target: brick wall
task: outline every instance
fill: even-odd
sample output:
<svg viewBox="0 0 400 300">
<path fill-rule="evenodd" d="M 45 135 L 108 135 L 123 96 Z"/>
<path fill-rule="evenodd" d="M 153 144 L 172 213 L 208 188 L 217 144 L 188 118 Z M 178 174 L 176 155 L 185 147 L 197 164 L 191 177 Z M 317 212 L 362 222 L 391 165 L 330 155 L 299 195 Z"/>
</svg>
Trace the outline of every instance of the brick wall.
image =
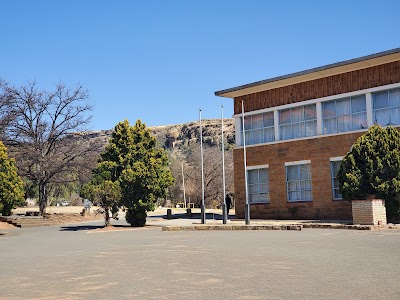
<svg viewBox="0 0 400 300">
<path fill-rule="evenodd" d="M 351 203 L 344 200 L 333 200 L 332 193 L 330 163 L 330 158 L 346 155 L 352 145 L 362 133 L 346 134 L 308 139 L 297 141 L 290 141 L 252 147 L 247 147 L 247 166 L 265 165 L 269 165 L 270 200 L 270 204 L 251 204 L 251 218 L 262 218 L 291 219 L 292 215 L 287 210 L 295 206 L 298 210 L 296 218 L 303 219 L 340 219 L 351 220 L 352 216 L 351 209 Z M 286 183 L 285 162 L 300 161 L 303 160 L 311 160 L 312 192 L 313 202 L 287 202 Z M 243 158 L 243 149 L 234 149 L 235 208 L 237 217 L 244 217 L 245 192 Z"/>
<path fill-rule="evenodd" d="M 352 204 L 353 224 L 371 225 L 387 225 L 386 214 L 386 210 L 384 200 L 378 199 L 367 199 L 365 200 L 353 200 Z"/>
<path fill-rule="evenodd" d="M 314 99 L 375 87 L 400 82 L 400 61 L 390 63 L 368 68 L 337 75 L 327 77 L 283 87 L 261 92 L 238 97 L 234 99 L 234 114 L 241 113 L 241 100 L 244 100 L 244 108 L 245 112 L 251 111 Z"/>
</svg>

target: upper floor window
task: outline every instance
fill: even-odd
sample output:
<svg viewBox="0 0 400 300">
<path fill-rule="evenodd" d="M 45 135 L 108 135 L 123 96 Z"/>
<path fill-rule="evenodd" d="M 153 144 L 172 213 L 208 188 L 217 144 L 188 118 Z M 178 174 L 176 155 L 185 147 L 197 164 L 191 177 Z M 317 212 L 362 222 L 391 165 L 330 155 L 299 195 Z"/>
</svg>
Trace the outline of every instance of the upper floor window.
<svg viewBox="0 0 400 300">
<path fill-rule="evenodd" d="M 275 137 L 274 132 L 274 117 L 273 112 L 268 112 L 266 113 L 253 115 L 244 117 L 244 125 L 245 129 L 246 145 L 250 145 L 274 141 Z"/>
<path fill-rule="evenodd" d="M 268 168 L 261 168 L 259 169 L 248 170 L 248 185 L 249 203 L 270 203 L 269 190 L 269 177 Z"/>
<path fill-rule="evenodd" d="M 283 140 L 312 136 L 316 135 L 317 120 L 316 113 L 316 104 L 309 105 L 303 106 L 282 110 L 279 113 L 279 123 L 280 139 Z"/>
<path fill-rule="evenodd" d="M 374 93 L 372 94 L 373 100 L 373 118 L 374 122 L 380 125 L 385 126 L 392 125 L 396 125 L 400 124 L 400 89 L 392 89 L 394 90 L 389 90 L 381 92 Z"/>
<path fill-rule="evenodd" d="M 336 100 L 325 102 L 322 103 L 323 131 L 324 134 L 343 132 L 363 129 L 368 127 L 367 123 L 366 104 L 365 95 L 361 95 L 359 96 Z"/>
</svg>

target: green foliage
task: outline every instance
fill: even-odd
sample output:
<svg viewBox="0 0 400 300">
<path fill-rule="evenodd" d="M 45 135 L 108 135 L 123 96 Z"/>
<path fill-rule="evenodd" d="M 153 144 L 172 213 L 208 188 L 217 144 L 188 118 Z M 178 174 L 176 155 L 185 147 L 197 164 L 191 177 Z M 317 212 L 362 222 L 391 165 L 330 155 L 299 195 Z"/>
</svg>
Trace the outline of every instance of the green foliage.
<svg viewBox="0 0 400 300">
<path fill-rule="evenodd" d="M 167 188 L 173 184 L 173 178 L 168 163 L 168 158 L 163 149 L 156 149 L 156 139 L 152 136 L 150 131 L 139 119 L 132 128 L 127 120 L 116 125 L 114 132 L 101 158 L 102 167 L 111 181 L 120 183 L 122 195 L 121 204 L 127 207 L 126 220 L 133 226 L 144 226 L 146 221 L 147 211 L 154 210 L 157 199 L 165 196 Z"/>
<path fill-rule="evenodd" d="M 388 220 L 395 218 L 399 214 L 400 184 L 400 134 L 398 130 L 392 127 L 383 128 L 374 124 L 368 131 L 368 132 L 359 138 L 344 158 L 338 173 L 338 178 L 340 191 L 344 199 L 350 200 L 357 199 L 364 199 L 369 195 L 375 195 L 379 198 L 385 199 Z"/>
<path fill-rule="evenodd" d="M 0 140 L 0 212 L 3 215 L 10 215 L 13 208 L 17 205 L 24 205 L 24 187 L 23 183 L 21 179 L 17 173 L 17 169 L 15 163 L 13 159 L 8 158 L 7 150 L 3 143 Z"/>
<path fill-rule="evenodd" d="M 80 192 L 80 196 L 88 199 L 93 202 L 97 202 L 105 211 L 104 215 L 105 217 L 105 226 L 110 226 L 109 210 L 112 209 L 113 217 L 118 210 L 117 208 L 122 195 L 119 181 L 111 181 L 111 175 L 109 171 L 109 166 L 108 162 L 99 162 L 97 167 L 93 171 L 93 178 L 90 183 L 86 184 L 81 188 Z"/>
</svg>

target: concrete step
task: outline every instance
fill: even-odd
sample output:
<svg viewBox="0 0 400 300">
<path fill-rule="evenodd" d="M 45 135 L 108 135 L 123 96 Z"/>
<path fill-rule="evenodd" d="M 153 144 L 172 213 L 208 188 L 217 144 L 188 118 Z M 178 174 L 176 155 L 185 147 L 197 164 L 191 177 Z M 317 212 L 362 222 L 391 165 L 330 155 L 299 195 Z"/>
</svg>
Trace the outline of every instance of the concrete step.
<svg viewBox="0 0 400 300">
<path fill-rule="evenodd" d="M 21 228 L 31 227 L 48 226 L 61 224 L 56 220 L 51 220 L 40 218 L 18 218 L 16 219 L 9 219 L 7 222 Z"/>
</svg>

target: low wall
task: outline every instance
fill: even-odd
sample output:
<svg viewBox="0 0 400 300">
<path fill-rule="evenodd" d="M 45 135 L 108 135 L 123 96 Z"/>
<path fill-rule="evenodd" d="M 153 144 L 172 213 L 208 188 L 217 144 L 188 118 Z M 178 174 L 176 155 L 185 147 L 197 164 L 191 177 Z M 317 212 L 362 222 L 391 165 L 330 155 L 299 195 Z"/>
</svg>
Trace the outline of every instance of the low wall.
<svg viewBox="0 0 400 300">
<path fill-rule="evenodd" d="M 386 209 L 384 200 L 380 199 L 368 198 L 364 200 L 352 200 L 352 206 L 353 224 L 368 225 L 387 225 L 386 213 Z"/>
</svg>

